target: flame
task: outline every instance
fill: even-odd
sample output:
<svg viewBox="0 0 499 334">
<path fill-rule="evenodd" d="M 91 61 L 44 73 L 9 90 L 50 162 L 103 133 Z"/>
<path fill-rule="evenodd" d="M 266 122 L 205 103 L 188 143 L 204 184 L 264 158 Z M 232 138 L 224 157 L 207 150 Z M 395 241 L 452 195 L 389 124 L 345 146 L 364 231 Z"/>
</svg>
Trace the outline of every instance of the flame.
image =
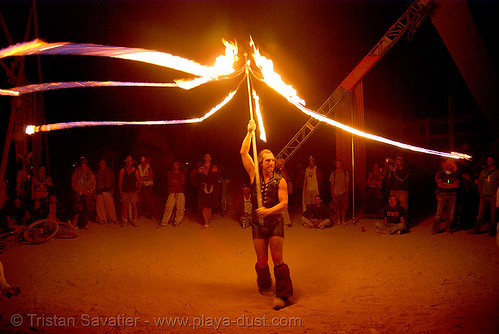
<svg viewBox="0 0 499 334">
<path fill-rule="evenodd" d="M 91 121 L 71 122 L 55 123 L 38 126 L 32 125 L 28 125 L 25 130 L 25 134 L 31 135 L 38 132 L 46 132 L 50 131 L 75 128 L 99 126 L 109 126 L 132 125 L 166 125 L 185 124 L 198 123 L 202 122 L 213 115 L 230 101 L 237 92 L 237 89 L 232 91 L 225 97 L 223 101 L 216 105 L 201 117 L 189 119 L 170 120 L 148 121 Z"/>
<path fill-rule="evenodd" d="M 296 90 L 290 85 L 285 84 L 280 75 L 274 72 L 273 64 L 272 60 L 265 57 L 261 55 L 259 51 L 256 47 L 252 39 L 250 41 L 250 46 L 253 47 L 253 58 L 257 66 L 261 71 L 264 80 L 266 84 L 283 96 L 289 101 L 293 103 L 293 104 L 297 103 L 305 106 L 306 102 L 298 96 Z"/>
<path fill-rule="evenodd" d="M 260 101 L 259 97 L 256 92 L 257 91 L 252 90 L 253 99 L 255 100 L 255 110 L 256 116 L 258 123 L 258 128 L 260 132 L 260 140 L 261 140 L 266 143 L 267 142 L 266 133 L 263 121 L 263 117 L 262 117 Z"/>
<path fill-rule="evenodd" d="M 199 76 L 206 77 L 213 77 L 227 75 L 234 71 L 234 64 L 237 59 L 237 44 L 228 42 L 223 40 L 225 47 L 225 55 L 219 56 L 216 61 L 214 66 L 205 66 L 188 59 L 162 52 L 137 48 L 118 47 L 93 44 L 75 43 L 62 42 L 56 43 L 47 43 L 35 38 L 33 41 L 16 44 L 4 49 L 0 50 L 0 59 L 7 57 L 33 55 L 37 54 L 46 55 L 75 55 L 98 56 L 130 60 L 142 62 L 174 69 Z"/>
</svg>

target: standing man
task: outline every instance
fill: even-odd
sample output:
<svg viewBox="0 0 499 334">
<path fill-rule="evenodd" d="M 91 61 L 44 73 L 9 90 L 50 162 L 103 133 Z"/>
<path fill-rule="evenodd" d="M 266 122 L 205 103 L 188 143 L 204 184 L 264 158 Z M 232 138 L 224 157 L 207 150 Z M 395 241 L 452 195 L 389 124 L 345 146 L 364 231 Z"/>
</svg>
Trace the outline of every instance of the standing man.
<svg viewBox="0 0 499 334">
<path fill-rule="evenodd" d="M 118 181 L 118 186 L 120 193 L 120 197 L 122 205 L 122 221 L 121 226 L 128 224 L 129 212 L 131 207 L 132 215 L 131 225 L 137 227 L 137 210 L 138 194 L 141 185 L 140 178 L 137 168 L 134 165 L 135 160 L 131 156 L 127 156 L 123 163 L 125 163 L 124 167 L 120 169 Z"/>
<path fill-rule="evenodd" d="M 309 158 L 309 165 L 305 170 L 303 192 L 303 213 L 309 205 L 313 205 L 315 200 L 314 199 L 316 195 L 320 195 L 320 186 L 322 182 L 323 176 L 321 171 L 317 167 L 315 163 L 315 159 L 312 155 Z"/>
<path fill-rule="evenodd" d="M 104 158 L 100 158 L 98 162 L 98 168 L 95 174 L 96 182 L 96 204 L 97 222 L 100 224 L 110 223 L 115 224 L 117 223 L 117 215 L 113 196 L 115 188 L 115 175 L 112 169 L 108 167 Z"/>
<path fill-rule="evenodd" d="M 184 185 L 186 180 L 186 176 L 184 172 L 180 170 L 180 162 L 175 161 L 172 166 L 172 170 L 168 172 L 168 191 L 169 193 L 165 207 L 164 214 L 161 222 L 161 226 L 167 226 L 173 213 L 173 209 L 175 206 L 175 219 L 173 223 L 174 227 L 175 226 L 179 225 L 184 216 L 185 200 L 184 189 Z"/>
<path fill-rule="evenodd" d="M 345 218 L 346 212 L 349 206 L 348 191 L 349 193 L 349 184 L 350 180 L 348 171 L 345 171 L 343 162 L 337 159 L 336 164 L 336 168 L 330 175 L 329 179 L 331 187 L 331 194 L 332 198 L 333 208 L 336 213 L 337 224 L 340 225 L 345 222 Z"/>
<path fill-rule="evenodd" d="M 268 150 L 263 150 L 258 154 L 258 159 L 261 183 L 262 207 L 257 207 L 256 200 L 253 204 L 253 208 L 252 225 L 252 232 L 254 247 L 256 252 L 257 260 L 255 267 L 257 275 L 257 282 L 260 293 L 264 294 L 268 293 L 272 285 L 268 261 L 268 248 L 270 250 L 274 266 L 274 273 L 276 284 L 276 296 L 274 300 L 274 310 L 282 309 L 290 303 L 289 299 L 293 294 L 293 288 L 288 265 L 283 262 L 283 254 L 284 226 L 282 212 L 287 209 L 288 197 L 287 185 L 285 179 L 279 174 L 274 172 L 275 160 L 273 153 Z M 256 194 L 256 187 L 255 183 L 256 169 L 253 160 L 249 154 L 251 140 L 256 127 L 254 121 L 250 120 L 247 127 L 247 133 L 242 143 L 240 151 L 242 162 L 250 178 L 253 191 Z M 255 194 L 251 199 L 257 199 Z"/>
<path fill-rule="evenodd" d="M 72 176 L 72 187 L 75 194 L 75 208 L 76 214 L 74 218 L 74 221 L 80 229 L 87 229 L 88 221 L 93 201 L 96 184 L 95 177 L 88 165 L 88 160 L 83 155 L 80 159 L 80 165 L 75 170 Z"/>
<path fill-rule="evenodd" d="M 409 171 L 404 165 L 404 161 L 402 157 L 398 156 L 395 160 L 395 170 L 388 175 L 388 181 L 390 188 L 390 195 L 394 195 L 398 199 L 399 203 L 404 209 L 408 210 L 408 199 L 409 177 Z"/>
<path fill-rule="evenodd" d="M 436 234 L 440 232 L 440 225 L 443 211 L 446 205 L 449 216 L 444 229 L 445 233 L 451 233 L 451 225 L 454 219 L 454 215 L 457 197 L 457 190 L 460 182 L 458 173 L 457 172 L 457 166 L 451 161 L 448 160 L 443 162 L 441 170 L 436 173 L 435 179 L 438 188 L 436 198 L 437 196 L 437 207 L 432 230 L 430 234 Z"/>
<path fill-rule="evenodd" d="M 292 193 L 292 189 L 293 189 L 289 174 L 285 166 L 285 160 L 281 158 L 280 158 L 276 160 L 276 171 L 286 180 L 288 192 L 288 198 Z M 287 209 L 281 214 L 283 214 L 284 224 L 285 227 L 292 227 L 292 224 L 289 213 L 289 209 Z"/>
<path fill-rule="evenodd" d="M 140 176 L 140 185 L 141 183 L 140 192 L 140 215 L 146 217 L 150 220 L 153 216 L 153 209 L 152 211 L 153 203 L 153 176 L 154 178 L 153 171 L 149 163 L 149 159 L 145 157 L 141 157 L 140 162 L 137 168 Z"/>
<path fill-rule="evenodd" d="M 495 237 L 497 232 L 496 228 L 497 224 L 496 219 L 496 203 L 497 191 L 499 184 L 499 169 L 496 165 L 495 157 L 489 156 L 486 161 L 486 168 L 482 170 L 477 181 L 478 190 L 480 195 L 478 214 L 475 225 L 471 231 L 472 234 L 478 234 L 483 223 L 488 206 L 490 214 L 490 220 L 488 232 L 490 236 Z"/>
</svg>

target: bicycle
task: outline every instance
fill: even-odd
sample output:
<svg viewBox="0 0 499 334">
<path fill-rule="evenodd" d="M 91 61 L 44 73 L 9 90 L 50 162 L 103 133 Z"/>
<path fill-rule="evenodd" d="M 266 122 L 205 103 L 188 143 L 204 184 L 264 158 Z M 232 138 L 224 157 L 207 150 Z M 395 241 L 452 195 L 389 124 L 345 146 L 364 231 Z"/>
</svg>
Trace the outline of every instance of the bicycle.
<svg viewBox="0 0 499 334">
<path fill-rule="evenodd" d="M 36 221 L 28 226 L 17 225 L 15 229 L 11 231 L 3 233 L 0 233 L 0 253 L 4 252 L 12 246 L 22 244 L 41 244 L 47 242 L 58 233 L 60 227 L 57 221 L 50 219 L 43 219 Z"/>
</svg>

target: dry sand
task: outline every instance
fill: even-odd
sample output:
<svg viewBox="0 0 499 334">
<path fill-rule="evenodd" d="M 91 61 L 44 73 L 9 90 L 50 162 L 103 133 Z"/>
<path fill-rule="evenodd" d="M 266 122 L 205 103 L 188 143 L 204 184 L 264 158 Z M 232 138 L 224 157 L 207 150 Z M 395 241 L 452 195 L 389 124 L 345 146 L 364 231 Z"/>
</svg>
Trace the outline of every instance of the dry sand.
<svg viewBox="0 0 499 334">
<path fill-rule="evenodd" d="M 25 245 L 12 248 L 0 256 L 5 268 L 8 281 L 13 285 L 20 285 L 22 293 L 10 299 L 0 297 L 0 331 L 127 333 L 243 332 L 280 333 L 499 333 L 499 249 L 494 238 L 485 235 L 470 235 L 462 231 L 452 234 L 429 235 L 431 218 L 423 221 L 406 234 L 398 236 L 375 234 L 374 220 L 359 220 L 356 226 L 335 226 L 324 231 L 304 229 L 299 223 L 299 217 L 294 217 L 295 226 L 286 230 L 285 261 L 289 264 L 295 289 L 294 304 L 280 311 L 272 310 L 272 298 L 258 295 L 254 267 L 255 259 L 250 230 L 241 229 L 237 221 L 215 215 L 210 229 L 203 231 L 192 215 L 185 217 L 181 226 L 158 229 L 152 220 L 142 219 L 139 227 L 89 224 L 89 228 L 73 240 L 54 239 L 44 245 Z M 187 326 L 157 323 L 175 317 L 189 321 Z M 20 319 L 15 314 L 20 314 L 23 324 L 16 328 L 9 323 Z"/>
</svg>

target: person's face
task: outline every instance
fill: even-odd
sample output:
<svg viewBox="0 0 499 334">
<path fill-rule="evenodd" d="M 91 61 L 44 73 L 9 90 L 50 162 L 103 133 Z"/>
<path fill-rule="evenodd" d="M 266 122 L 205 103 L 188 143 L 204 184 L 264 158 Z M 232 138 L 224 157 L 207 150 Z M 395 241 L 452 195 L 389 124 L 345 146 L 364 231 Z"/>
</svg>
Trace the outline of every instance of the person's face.
<svg viewBox="0 0 499 334">
<path fill-rule="evenodd" d="M 396 167 L 398 168 L 402 166 L 403 165 L 403 161 L 399 159 L 398 158 L 395 162 Z"/>
<path fill-rule="evenodd" d="M 88 162 L 86 161 L 82 161 L 81 163 L 81 167 L 83 170 L 87 170 L 88 168 Z"/>
<path fill-rule="evenodd" d="M 495 163 L 494 159 L 492 157 L 488 157 L 486 162 L 487 166 L 493 166 Z"/>
<path fill-rule="evenodd" d="M 45 167 L 40 167 L 38 170 L 38 174 L 41 176 L 45 175 L 46 170 Z"/>
<path fill-rule="evenodd" d="M 208 163 L 211 162 L 211 155 L 209 154 L 205 154 L 204 159 L 203 158 L 204 162 Z"/>
<path fill-rule="evenodd" d="M 275 165 L 275 159 L 273 153 L 264 153 L 262 157 L 262 171 L 268 173 L 272 173 L 274 169 Z"/>
<path fill-rule="evenodd" d="M 342 162 L 340 161 L 336 161 L 336 168 L 342 168 L 343 166 Z"/>
<path fill-rule="evenodd" d="M 390 197 L 389 200 L 389 204 L 391 207 L 395 207 L 397 204 L 397 199 L 394 197 Z"/>
<path fill-rule="evenodd" d="M 140 162 L 143 167 L 145 167 L 147 163 L 148 162 L 144 159 L 142 159 L 141 162 Z"/>
<path fill-rule="evenodd" d="M 322 202 L 321 198 L 317 196 L 314 198 L 314 201 L 316 206 L 320 206 Z"/>
<path fill-rule="evenodd" d="M 56 196 L 54 195 L 50 195 L 49 198 L 49 202 L 53 203 L 56 202 Z"/>
<path fill-rule="evenodd" d="M 18 208 L 21 207 L 21 200 L 18 198 L 17 197 L 14 201 L 15 208 L 16 207 Z"/>
<path fill-rule="evenodd" d="M 174 162 L 173 165 L 173 169 L 174 171 L 178 171 L 180 168 L 180 164 L 178 162 Z"/>
<path fill-rule="evenodd" d="M 314 159 L 310 159 L 309 162 L 309 167 L 312 168 L 315 166 L 315 160 Z"/>
<path fill-rule="evenodd" d="M 101 160 L 100 162 L 99 160 L 98 166 L 99 164 L 99 168 L 103 169 L 106 168 L 106 164 L 105 160 Z"/>
<path fill-rule="evenodd" d="M 276 162 L 276 167 L 278 170 L 282 170 L 284 167 L 284 160 L 282 159 L 278 159 Z"/>
</svg>

